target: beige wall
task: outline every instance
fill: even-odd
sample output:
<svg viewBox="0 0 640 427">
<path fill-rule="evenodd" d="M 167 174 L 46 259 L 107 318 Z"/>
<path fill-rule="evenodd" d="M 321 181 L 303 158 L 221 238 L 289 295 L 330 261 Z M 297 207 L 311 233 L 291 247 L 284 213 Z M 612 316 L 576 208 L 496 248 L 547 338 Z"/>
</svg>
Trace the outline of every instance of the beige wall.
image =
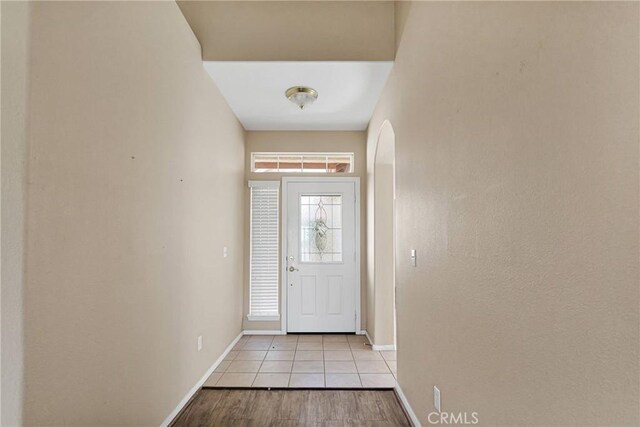
<svg viewBox="0 0 640 427">
<path fill-rule="evenodd" d="M 1 371 L 0 426 L 16 426 L 22 424 L 22 410 L 24 391 L 23 376 L 24 372 L 23 313 L 25 229 L 26 195 L 27 128 L 29 58 L 29 26 L 31 7 L 27 2 L 0 2 L 1 22 L 1 111 L 1 170 L 2 194 L 1 219 L 1 275 L 2 279 L 1 296 Z"/>
<path fill-rule="evenodd" d="M 360 177 L 361 181 L 361 307 L 361 328 L 366 329 L 366 228 L 366 198 L 364 184 L 366 177 L 366 132 L 301 132 L 295 131 L 279 132 L 271 131 L 267 132 L 251 131 L 247 133 L 245 156 L 246 181 L 253 180 L 280 180 L 284 176 L 296 176 L 296 174 L 256 173 L 251 173 L 251 152 L 283 152 L 353 152 L 355 164 L 354 173 L 344 175 Z M 245 229 L 245 253 L 244 316 L 243 324 L 245 330 L 281 330 L 280 321 L 267 321 L 263 322 L 249 321 L 246 317 L 249 311 L 249 224 L 246 220 Z M 250 193 L 248 187 L 245 187 L 245 211 L 249 213 L 249 201 Z M 304 176 L 317 176 L 326 177 L 326 174 L 304 174 Z M 282 296 L 282 285 L 280 294 Z"/>
<path fill-rule="evenodd" d="M 175 2 L 45 2 L 34 4 L 32 27 L 27 262 L 27 285 L 25 295 L 25 423 L 31 425 L 159 425 L 241 330 L 242 300 L 244 160 L 244 131 L 201 65 L 200 47 Z M 202 334 L 204 349 L 197 353 L 197 338 Z M 222 247 L 229 246 L 230 256 L 223 260 Z"/>
<path fill-rule="evenodd" d="M 367 199 L 368 203 L 367 216 L 368 235 L 367 244 L 367 331 L 373 345 L 384 346 L 395 345 L 395 312 L 394 308 L 395 262 L 394 188 L 395 184 L 395 136 L 390 122 L 384 122 L 374 138 L 376 146 L 372 148 L 372 160 L 369 169 L 367 185 Z"/>
<path fill-rule="evenodd" d="M 470 3 L 398 3 L 397 61 L 369 127 L 369 159 L 380 124 L 389 118 L 396 133 L 398 254 L 398 371 L 400 385 L 424 425 L 432 408 L 432 386 L 441 388 L 443 411 L 477 411 L 482 426 L 547 425 L 639 425 L 639 172 L 639 60 L 638 3 Z M 418 249 L 418 267 L 409 266 L 410 248 Z"/>
<path fill-rule="evenodd" d="M 243 1 L 239 2 L 229 1 L 180 1 L 179 5 L 201 43 L 204 61 L 303 61 L 344 60 L 361 61 L 392 60 L 395 54 L 394 43 L 394 7 L 392 1 Z"/>
</svg>

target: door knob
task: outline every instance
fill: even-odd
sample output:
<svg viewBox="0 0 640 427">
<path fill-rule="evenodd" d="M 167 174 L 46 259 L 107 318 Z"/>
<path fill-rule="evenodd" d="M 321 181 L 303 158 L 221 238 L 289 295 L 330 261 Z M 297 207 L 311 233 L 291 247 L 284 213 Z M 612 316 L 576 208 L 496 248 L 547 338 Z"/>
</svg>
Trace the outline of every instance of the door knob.
<svg viewBox="0 0 640 427">
<path fill-rule="evenodd" d="M 292 266 L 290 266 L 289 269 L 290 272 L 298 271 L 299 269 Z"/>
</svg>

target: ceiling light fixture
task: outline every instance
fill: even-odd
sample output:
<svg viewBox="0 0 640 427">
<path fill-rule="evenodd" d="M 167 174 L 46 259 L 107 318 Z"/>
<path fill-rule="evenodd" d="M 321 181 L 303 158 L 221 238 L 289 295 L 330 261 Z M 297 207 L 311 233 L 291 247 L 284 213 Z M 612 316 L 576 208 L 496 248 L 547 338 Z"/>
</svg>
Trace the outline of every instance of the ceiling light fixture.
<svg viewBox="0 0 640 427">
<path fill-rule="evenodd" d="M 285 95 L 289 100 L 298 106 L 301 110 L 310 105 L 318 98 L 318 92 L 312 88 L 299 86 L 295 86 L 286 90 Z"/>
</svg>

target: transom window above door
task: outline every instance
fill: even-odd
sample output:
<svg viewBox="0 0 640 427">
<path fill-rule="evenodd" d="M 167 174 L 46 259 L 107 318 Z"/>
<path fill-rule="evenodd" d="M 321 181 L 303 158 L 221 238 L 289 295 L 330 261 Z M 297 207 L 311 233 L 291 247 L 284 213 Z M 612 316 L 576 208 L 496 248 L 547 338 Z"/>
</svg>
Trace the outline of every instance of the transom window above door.
<svg viewBox="0 0 640 427">
<path fill-rule="evenodd" d="M 353 172 L 354 166 L 354 153 L 345 152 L 341 153 L 313 152 L 253 152 L 251 170 L 257 173 L 321 173 L 332 174 L 349 173 Z"/>
</svg>

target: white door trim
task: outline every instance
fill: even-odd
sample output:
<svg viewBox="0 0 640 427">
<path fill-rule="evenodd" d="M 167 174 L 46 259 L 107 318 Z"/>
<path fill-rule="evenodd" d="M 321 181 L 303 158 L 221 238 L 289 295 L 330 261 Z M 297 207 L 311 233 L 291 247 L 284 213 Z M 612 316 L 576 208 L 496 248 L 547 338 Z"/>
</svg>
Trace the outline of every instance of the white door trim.
<svg viewBox="0 0 640 427">
<path fill-rule="evenodd" d="M 287 236 L 287 217 L 288 183 L 302 183 L 317 182 L 324 183 L 328 182 L 335 183 L 351 183 L 354 185 L 355 201 L 355 227 L 356 271 L 355 302 L 356 306 L 355 325 L 355 330 L 357 334 L 361 329 L 361 247 L 360 241 L 361 237 L 360 222 L 360 177 L 283 177 L 281 191 L 281 254 L 281 284 L 282 288 L 281 311 L 281 331 L 283 335 L 287 335 L 287 298 L 289 286 L 286 285 L 287 274 L 286 267 L 286 257 L 288 253 Z"/>
</svg>

